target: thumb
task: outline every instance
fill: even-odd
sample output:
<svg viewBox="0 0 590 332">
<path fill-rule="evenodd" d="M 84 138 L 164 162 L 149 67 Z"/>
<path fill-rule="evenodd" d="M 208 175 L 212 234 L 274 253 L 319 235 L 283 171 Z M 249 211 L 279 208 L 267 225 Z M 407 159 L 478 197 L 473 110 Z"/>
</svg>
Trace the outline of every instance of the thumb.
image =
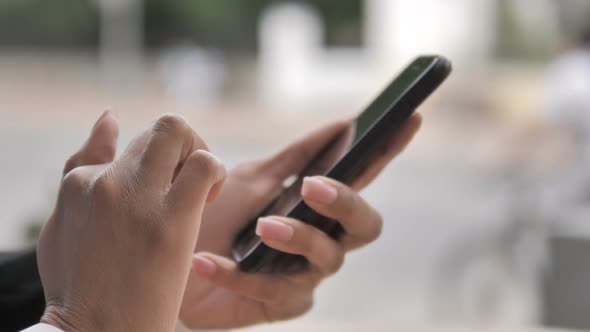
<svg viewBox="0 0 590 332">
<path fill-rule="evenodd" d="M 116 153 L 116 146 L 119 133 L 118 119 L 113 111 L 107 110 L 99 117 L 91 131 L 90 135 L 79 151 L 70 157 L 66 163 L 63 172 L 64 175 L 76 167 L 109 163 L 114 160 Z"/>
<path fill-rule="evenodd" d="M 277 181 L 281 182 L 292 175 L 299 174 L 308 163 L 333 139 L 334 139 L 350 125 L 350 120 L 343 120 L 322 127 L 296 140 L 274 155 L 262 161 L 260 171 L 267 175 L 271 176 Z"/>
</svg>

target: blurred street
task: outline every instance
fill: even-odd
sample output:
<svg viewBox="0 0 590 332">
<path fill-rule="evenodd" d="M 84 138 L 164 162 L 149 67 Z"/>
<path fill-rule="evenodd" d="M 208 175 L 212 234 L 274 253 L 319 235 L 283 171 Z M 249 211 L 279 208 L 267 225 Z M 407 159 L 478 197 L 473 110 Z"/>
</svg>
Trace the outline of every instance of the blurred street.
<svg viewBox="0 0 590 332">
<path fill-rule="evenodd" d="M 420 54 L 441 54 L 453 62 L 452 76 L 418 109 L 424 118 L 422 130 L 404 153 L 396 159 L 362 195 L 384 216 L 385 227 L 380 240 L 347 256 L 342 271 L 324 281 L 316 293 L 314 309 L 295 321 L 251 327 L 248 331 L 269 331 L 370 330 L 418 330 L 433 327 L 533 328 L 539 325 L 590 328 L 590 321 L 582 310 L 590 305 L 585 279 L 590 272 L 582 262 L 590 253 L 586 233 L 580 231 L 590 212 L 590 115 L 590 3 L 586 0 L 452 0 L 360 0 L 316 1 L 248 0 L 184 1 L 128 0 L 80 2 L 76 0 L 30 1 L 11 0 L 0 3 L 0 144 L 2 166 L 0 176 L 0 251 L 15 251 L 35 245 L 40 230 L 53 208 L 64 162 L 84 141 L 98 116 L 107 108 L 117 112 L 121 128 L 118 153 L 160 113 L 182 114 L 227 167 L 270 155 L 299 136 L 333 120 L 356 116 L 409 61 Z M 583 244 L 579 248 L 564 239 L 566 251 L 553 250 L 552 239 L 574 220 L 579 224 L 567 230 Z M 551 263 L 564 267 L 549 286 Z"/>
<path fill-rule="evenodd" d="M 358 322 L 381 322 L 385 324 L 418 324 L 434 319 L 437 310 L 432 304 L 435 293 L 433 280 L 440 271 L 440 262 L 456 241 L 464 241 L 466 236 L 500 228 L 506 222 L 507 198 L 496 178 L 483 176 L 477 165 L 477 156 L 497 134 L 479 130 L 481 123 L 473 122 L 471 126 L 464 126 L 470 119 L 469 114 L 462 123 L 456 122 L 451 112 L 438 104 L 435 97 L 423 106 L 424 124 L 416 139 L 403 155 L 399 157 L 365 193 L 365 197 L 383 214 L 386 224 L 383 235 L 378 242 L 351 255 L 340 273 L 320 288 L 315 309 L 305 318 L 314 321 L 338 321 L 344 318 Z M 102 108 L 108 105 L 118 112 L 122 127 L 119 145 L 123 149 L 133 135 L 147 125 L 156 114 L 171 111 L 183 114 L 208 143 L 213 151 L 230 167 L 240 161 L 261 157 L 273 152 L 299 135 L 331 120 L 356 114 L 363 105 L 362 101 L 342 109 L 325 108 L 288 113 L 257 109 L 256 104 L 229 102 L 214 105 L 207 111 L 184 107 L 161 96 L 151 96 L 149 90 L 138 90 L 126 98 L 111 97 L 109 104 L 102 100 L 108 98 L 108 92 L 101 96 L 100 91 L 79 76 L 67 76 L 71 71 L 33 65 L 34 70 L 23 68 L 17 79 L 3 81 L 5 93 L 0 99 L 9 102 L 1 108 L 0 149 L 3 153 L 3 171 L 0 175 L 0 207 L 3 229 L 0 235 L 0 245 L 3 250 L 20 248 L 28 243 L 27 231 L 32 225 L 44 221 L 50 213 L 63 163 L 81 144 Z M 525 301 L 523 307 L 503 317 L 514 322 L 526 322 L 535 316 Z M 27 87 L 32 81 L 37 86 Z"/>
</svg>

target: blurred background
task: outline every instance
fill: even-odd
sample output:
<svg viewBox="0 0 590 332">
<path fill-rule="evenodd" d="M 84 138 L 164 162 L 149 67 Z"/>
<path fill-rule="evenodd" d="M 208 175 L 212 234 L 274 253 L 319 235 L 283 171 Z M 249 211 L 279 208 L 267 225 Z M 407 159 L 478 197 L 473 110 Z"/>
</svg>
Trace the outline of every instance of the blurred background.
<svg viewBox="0 0 590 332">
<path fill-rule="evenodd" d="M 449 80 L 423 106 L 424 126 L 411 146 L 364 194 L 385 216 L 385 230 L 378 242 L 351 255 L 341 272 L 320 287 L 313 311 L 297 321 L 255 328 L 251 331 L 344 330 L 345 326 L 393 330 L 397 327 L 458 326 L 548 326 L 590 328 L 590 241 L 590 226 L 590 171 L 586 170 L 590 157 L 590 2 L 584 0 L 347 0 L 283 1 L 275 0 L 217 1 L 179 0 L 1 0 L 0 5 L 0 147 L 3 162 L 0 174 L 0 252 L 32 246 L 53 205 L 64 160 L 81 144 L 99 113 L 108 107 L 120 114 L 122 129 L 121 148 L 158 113 L 173 112 L 182 113 L 227 165 L 270 154 L 297 136 L 331 120 L 357 114 L 406 63 L 421 53 L 441 53 L 453 61 L 454 71 Z"/>
</svg>

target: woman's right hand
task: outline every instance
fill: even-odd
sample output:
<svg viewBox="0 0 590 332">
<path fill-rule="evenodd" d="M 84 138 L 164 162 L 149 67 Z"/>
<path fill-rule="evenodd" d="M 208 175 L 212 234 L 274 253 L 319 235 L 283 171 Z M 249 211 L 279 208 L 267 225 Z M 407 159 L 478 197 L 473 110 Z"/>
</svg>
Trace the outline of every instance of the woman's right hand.
<svg viewBox="0 0 590 332">
<path fill-rule="evenodd" d="M 115 149 L 118 132 L 117 117 L 107 111 L 97 122 L 88 140 L 79 152 L 72 156 L 66 165 L 55 210 L 43 230 L 38 244 L 38 264 L 47 303 L 42 321 L 68 331 L 171 331 L 174 327 L 190 268 L 205 203 L 215 197 L 225 176 L 224 166 L 208 152 L 205 143 L 181 117 L 170 115 L 162 116 L 132 141 L 122 156 L 115 160 Z"/>
</svg>

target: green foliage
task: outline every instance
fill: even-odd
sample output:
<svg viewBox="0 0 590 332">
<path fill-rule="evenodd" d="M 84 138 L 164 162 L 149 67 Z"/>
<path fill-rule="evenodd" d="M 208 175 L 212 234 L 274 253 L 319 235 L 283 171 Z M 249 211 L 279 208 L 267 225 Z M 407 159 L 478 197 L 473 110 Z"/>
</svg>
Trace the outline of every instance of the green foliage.
<svg viewBox="0 0 590 332">
<path fill-rule="evenodd" d="M 325 21 L 327 29 L 326 34 L 326 41 L 328 44 L 349 45 L 359 45 L 361 42 L 361 26 L 362 4 L 361 0 L 350 0 L 346 1 L 338 0 L 317 0 L 309 2 L 317 7 Z"/>
<path fill-rule="evenodd" d="M 255 17 L 250 16 L 252 4 L 259 1 L 217 0 L 213 1 L 185 0 L 171 0 L 167 1 L 155 0 L 145 0 L 146 37 L 149 44 L 156 44 L 176 39 L 182 39 L 197 40 L 202 43 L 218 46 L 231 45 L 242 46 L 252 42 L 252 34 L 255 30 Z"/>
<path fill-rule="evenodd" d="M 0 0 L 0 43 L 4 44 L 25 45 L 29 44 L 62 45 L 72 45 L 87 44 L 96 39 L 97 31 L 97 12 L 94 4 L 88 1 L 78 0 Z"/>
<path fill-rule="evenodd" d="M 313 1 L 275 0 L 217 0 L 213 1 L 195 0 L 171 0 L 164 2 L 160 0 L 146 0 L 146 23 L 148 43 L 156 45 L 171 38 L 179 38 L 193 40 L 206 44 L 224 48 L 250 49 L 256 46 L 257 23 L 260 16 L 267 7 L 282 2 L 293 2 L 306 3 L 317 8 L 326 22 L 327 32 L 326 40 L 328 44 L 360 44 L 360 32 L 361 0 L 317 0 Z"/>
<path fill-rule="evenodd" d="M 512 59 L 543 59 L 550 55 L 551 43 L 546 36 L 538 35 L 528 35 L 521 29 L 517 23 L 517 19 L 508 0 L 498 0 L 497 26 L 497 35 L 495 49 L 495 55 L 501 58 Z"/>
<path fill-rule="evenodd" d="M 191 40 L 202 44 L 229 49 L 254 49 L 256 45 L 257 23 L 262 12 L 269 6 L 286 0 L 144 0 L 145 24 L 145 37 L 148 46 L 156 46 L 179 40 Z M 96 0 L 0 0 L 0 45 L 94 46 L 98 39 L 98 26 L 99 20 Z M 317 8 L 326 21 L 327 31 L 326 39 L 328 44 L 360 44 L 360 32 L 361 0 L 287 0 L 293 2 L 307 3 Z"/>
</svg>

